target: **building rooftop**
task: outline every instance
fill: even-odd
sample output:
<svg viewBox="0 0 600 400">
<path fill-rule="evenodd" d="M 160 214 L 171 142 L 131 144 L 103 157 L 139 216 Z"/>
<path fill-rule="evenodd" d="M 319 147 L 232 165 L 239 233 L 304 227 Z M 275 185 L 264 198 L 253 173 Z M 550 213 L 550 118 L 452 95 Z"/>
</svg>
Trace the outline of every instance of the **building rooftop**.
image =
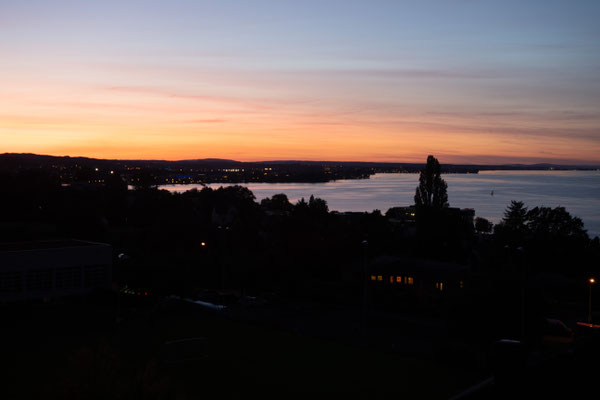
<svg viewBox="0 0 600 400">
<path fill-rule="evenodd" d="M 420 258 L 407 257 L 389 256 L 381 256 L 371 261 L 369 265 L 370 272 L 389 273 L 394 273 L 401 271 L 408 273 L 418 273 L 424 276 L 431 276 L 450 275 L 468 271 L 468 267 L 465 265 L 448 262 L 439 261 Z"/>
</svg>

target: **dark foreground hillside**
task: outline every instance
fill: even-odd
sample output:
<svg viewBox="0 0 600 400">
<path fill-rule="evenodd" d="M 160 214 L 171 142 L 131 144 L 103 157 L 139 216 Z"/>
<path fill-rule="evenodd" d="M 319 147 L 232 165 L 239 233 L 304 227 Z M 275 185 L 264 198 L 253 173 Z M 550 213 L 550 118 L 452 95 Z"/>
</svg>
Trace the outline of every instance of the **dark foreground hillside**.
<svg viewBox="0 0 600 400">
<path fill-rule="evenodd" d="M 296 332 L 266 323 L 243 321 L 231 314 L 214 312 L 182 301 L 150 299 L 121 299 L 119 319 L 113 295 L 96 295 L 92 297 L 71 299 L 49 304 L 30 304 L 8 310 L 2 309 L 6 321 L 1 348 L 4 362 L 2 381 L 4 397 L 15 399 L 43 398 L 56 399 L 106 398 L 171 399 L 212 397 L 233 398 L 303 398 L 326 395 L 335 398 L 390 398 L 408 395 L 412 398 L 445 398 L 476 382 L 479 377 L 476 373 L 439 362 L 436 358 L 408 356 L 401 351 L 301 334 L 302 326 Z M 308 313 L 291 305 L 285 312 L 291 317 Z M 359 329 L 351 335 L 362 334 Z"/>
</svg>

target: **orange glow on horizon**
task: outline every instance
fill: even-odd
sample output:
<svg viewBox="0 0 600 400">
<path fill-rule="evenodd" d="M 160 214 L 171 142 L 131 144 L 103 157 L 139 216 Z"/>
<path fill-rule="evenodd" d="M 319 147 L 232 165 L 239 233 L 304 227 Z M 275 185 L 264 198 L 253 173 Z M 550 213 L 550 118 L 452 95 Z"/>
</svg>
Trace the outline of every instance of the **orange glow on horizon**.
<svg viewBox="0 0 600 400">
<path fill-rule="evenodd" d="M 115 1 L 79 2 L 41 0 L 0 2 L 0 152 L 112 159 L 152 159 L 171 160 L 217 158 L 245 161 L 294 160 L 398 162 L 424 163 L 430 153 L 446 164 L 529 164 L 600 165 L 600 86 L 598 82 L 600 43 L 597 39 L 598 1 L 579 8 L 564 2 L 545 2 L 543 7 L 495 2 L 382 2 L 375 7 L 359 0 L 343 7 L 325 6 L 320 2 L 203 2 Z"/>
<path fill-rule="evenodd" d="M 537 134 L 532 122 L 510 123 L 498 118 L 495 131 L 488 128 L 489 121 L 467 114 L 432 116 L 416 107 L 402 116 L 386 109 L 346 111 L 338 110 L 350 107 L 341 102 L 324 104 L 265 97 L 261 99 L 242 92 L 235 95 L 207 95 L 173 94 L 163 89 L 128 87 L 96 87 L 47 83 L 38 85 L 25 81 L 8 84 L 0 113 L 0 139 L 3 152 L 30 153 L 116 159 L 158 159 L 171 160 L 213 158 L 234 159 L 240 161 L 291 160 L 409 162 L 423 162 L 427 154 L 434 154 L 444 163 L 493 164 L 515 162 L 530 163 L 548 159 L 552 161 L 600 163 L 600 144 L 594 141 L 557 134 L 561 126 L 553 127 L 549 134 Z"/>
</svg>

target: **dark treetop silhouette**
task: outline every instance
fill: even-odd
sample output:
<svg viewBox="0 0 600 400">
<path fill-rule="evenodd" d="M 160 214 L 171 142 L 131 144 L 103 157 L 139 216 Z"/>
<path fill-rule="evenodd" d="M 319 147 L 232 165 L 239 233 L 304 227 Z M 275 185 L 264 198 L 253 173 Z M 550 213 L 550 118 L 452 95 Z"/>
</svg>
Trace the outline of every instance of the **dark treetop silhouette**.
<svg viewBox="0 0 600 400">
<path fill-rule="evenodd" d="M 430 154 L 427 159 L 427 163 L 425 169 L 420 172 L 419 183 L 414 198 L 416 206 L 420 208 L 424 207 L 431 208 L 445 208 L 449 206 L 447 194 L 447 184 L 441 177 L 441 172 L 440 165 L 437 159 Z"/>
</svg>

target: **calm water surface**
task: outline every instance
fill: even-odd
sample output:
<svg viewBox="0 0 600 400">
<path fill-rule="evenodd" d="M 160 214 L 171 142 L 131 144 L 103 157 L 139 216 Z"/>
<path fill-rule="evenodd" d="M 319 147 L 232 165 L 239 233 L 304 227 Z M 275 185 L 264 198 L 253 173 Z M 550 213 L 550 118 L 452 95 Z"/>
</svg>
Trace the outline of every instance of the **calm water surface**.
<svg viewBox="0 0 600 400">
<path fill-rule="evenodd" d="M 477 174 L 447 174 L 443 176 L 448 185 L 449 202 L 452 207 L 474 208 L 477 215 L 491 220 L 496 223 L 501 219 L 504 211 L 512 199 L 522 201 L 530 208 L 541 206 L 553 207 L 563 206 L 573 215 L 582 218 L 590 236 L 600 235 L 600 171 L 484 171 Z M 419 174 L 376 174 L 369 179 L 359 180 L 342 180 L 324 183 L 253 183 L 245 184 L 255 195 L 258 201 L 279 193 L 285 193 L 293 203 L 303 197 L 307 199 L 312 195 L 327 200 L 330 210 L 345 211 L 370 211 L 378 209 L 384 212 L 391 207 L 412 205 Z M 162 185 L 163 189 L 180 192 L 194 188 L 201 189 L 201 185 Z M 228 184 L 209 184 L 214 188 Z"/>
</svg>

